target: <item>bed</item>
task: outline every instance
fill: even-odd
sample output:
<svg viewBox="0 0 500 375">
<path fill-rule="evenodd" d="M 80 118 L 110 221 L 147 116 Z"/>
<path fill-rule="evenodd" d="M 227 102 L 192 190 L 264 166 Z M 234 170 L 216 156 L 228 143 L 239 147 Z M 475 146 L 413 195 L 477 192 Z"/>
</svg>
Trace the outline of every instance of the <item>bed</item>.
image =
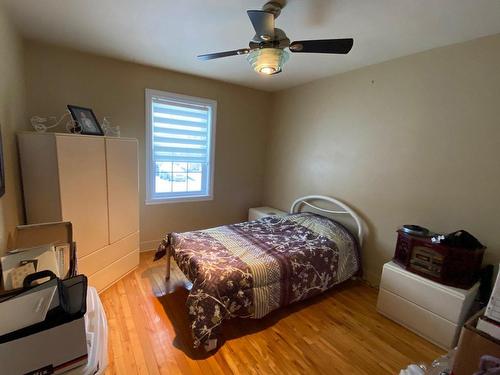
<svg viewBox="0 0 500 375">
<path fill-rule="evenodd" d="M 363 239 L 363 226 L 360 218 L 350 207 L 334 198 L 316 195 L 299 198 L 293 203 L 287 216 L 271 216 L 253 221 L 190 232 L 168 234 L 159 247 L 155 255 L 156 260 L 167 255 L 167 280 L 170 276 L 170 257 L 174 258 L 179 267 L 193 285 L 187 300 L 188 313 L 190 317 L 194 348 L 203 345 L 207 351 L 216 348 L 218 330 L 224 320 L 237 317 L 258 319 L 281 307 L 306 299 L 323 292 L 361 273 L 360 250 Z M 335 208 L 325 208 L 325 203 Z"/>
</svg>

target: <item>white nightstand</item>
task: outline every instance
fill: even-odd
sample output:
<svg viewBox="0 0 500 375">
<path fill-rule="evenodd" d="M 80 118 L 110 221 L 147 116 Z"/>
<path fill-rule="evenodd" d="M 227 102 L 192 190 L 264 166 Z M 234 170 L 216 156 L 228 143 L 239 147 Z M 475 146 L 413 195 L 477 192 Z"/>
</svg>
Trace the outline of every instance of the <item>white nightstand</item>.
<svg viewBox="0 0 500 375">
<path fill-rule="evenodd" d="M 277 215 L 279 216 L 286 215 L 287 213 L 283 211 L 270 207 L 258 207 L 254 208 L 250 208 L 248 214 L 248 221 L 251 221 L 259 219 L 268 216 L 273 216 Z"/>
<path fill-rule="evenodd" d="M 473 302 L 478 292 L 479 283 L 475 284 L 471 289 L 467 290 L 445 286 L 405 270 L 393 262 L 384 264 L 377 305 L 379 312 L 446 350 L 452 348 L 456 345 L 461 328 L 468 316 Z"/>
</svg>

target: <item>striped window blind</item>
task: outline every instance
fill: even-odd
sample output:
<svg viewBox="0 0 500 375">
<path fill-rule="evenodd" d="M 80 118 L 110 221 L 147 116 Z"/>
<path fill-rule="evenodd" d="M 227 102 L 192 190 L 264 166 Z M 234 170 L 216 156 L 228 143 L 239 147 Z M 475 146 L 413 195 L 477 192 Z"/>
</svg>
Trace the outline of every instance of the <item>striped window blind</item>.
<svg viewBox="0 0 500 375">
<path fill-rule="evenodd" d="M 153 157 L 155 161 L 165 161 L 169 162 L 178 161 L 187 162 L 208 163 L 209 141 L 209 124 L 210 108 L 206 106 L 194 105 L 153 97 Z"/>
<path fill-rule="evenodd" d="M 146 95 L 150 126 L 148 137 L 150 142 L 148 167 L 150 171 L 150 199 L 155 200 L 211 196 L 212 160 L 212 151 L 213 117 L 215 109 L 215 102 L 198 98 L 191 98 L 168 93 L 161 93 L 151 90 L 147 90 Z"/>
</svg>

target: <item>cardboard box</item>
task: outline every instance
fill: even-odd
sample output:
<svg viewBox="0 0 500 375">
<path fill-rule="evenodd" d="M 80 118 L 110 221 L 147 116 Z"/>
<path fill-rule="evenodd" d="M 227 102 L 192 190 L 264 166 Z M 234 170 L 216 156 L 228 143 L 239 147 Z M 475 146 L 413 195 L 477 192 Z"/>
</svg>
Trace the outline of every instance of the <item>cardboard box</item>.
<svg viewBox="0 0 500 375">
<path fill-rule="evenodd" d="M 9 238 L 8 245 L 8 250 L 13 250 L 17 248 L 24 248 L 33 247 L 50 243 L 59 244 L 71 244 L 73 241 L 73 231 L 71 222 L 53 222 L 49 223 L 45 223 L 25 225 L 18 225 L 12 238 Z"/>
<path fill-rule="evenodd" d="M 10 375 L 23 374 L 58 374 L 87 363 L 87 346 L 85 328 L 85 319 L 82 317 L 68 323 L 14 340 L 0 344 L 0 374 Z"/>
<path fill-rule="evenodd" d="M 481 331 L 475 328 L 478 318 L 484 314 L 484 309 L 483 309 L 468 320 L 462 329 L 453 366 L 453 375 L 470 375 L 478 371 L 479 369 L 480 358 L 484 355 L 489 355 L 500 358 L 500 341 Z"/>
<path fill-rule="evenodd" d="M 56 311 L 52 316 L 46 318 L 48 322 L 45 326 L 39 323 L 30 331 L 13 330 L 13 333 L 2 336 L 0 343 L 0 375 L 32 374 L 41 375 L 62 373 L 87 363 L 87 341 L 84 316 L 75 319 L 63 324 L 60 322 L 69 320 L 68 315 L 62 319 L 58 319 L 60 312 Z M 10 239 L 10 249 L 26 248 L 51 243 L 56 247 L 60 247 L 58 268 L 63 271 L 61 278 L 67 287 L 72 287 L 81 284 L 81 290 L 86 291 L 87 282 L 86 278 L 76 283 L 71 278 L 76 272 L 76 249 L 72 236 L 72 226 L 70 222 L 58 222 L 17 226 L 14 237 Z M 6 292 L 0 291 L 0 298 L 4 298 L 4 303 L 8 303 L 7 298 L 12 297 L 11 302 L 21 293 L 30 293 L 24 289 L 20 288 Z M 2 315 L 1 319 L 18 319 L 21 315 L 9 314 L 9 318 Z M 68 299 L 78 304 L 78 302 L 73 297 Z M 82 315 L 85 305 L 81 302 Z M 30 289 L 35 297 L 35 288 Z M 72 312 L 73 317 L 77 314 Z"/>
<path fill-rule="evenodd" d="M 18 249 L 36 247 L 42 245 L 53 244 L 55 248 L 59 268 L 62 273 L 60 277 L 64 279 L 75 276 L 77 272 L 76 245 L 73 240 L 73 232 L 71 222 L 55 222 L 51 223 L 45 223 L 26 225 L 21 225 L 17 226 L 14 235 L 8 239 L 8 250 L 12 251 Z M 0 286 L 0 297 L 5 287 L 2 282 Z M 13 290 L 14 294 L 22 289 Z"/>
</svg>

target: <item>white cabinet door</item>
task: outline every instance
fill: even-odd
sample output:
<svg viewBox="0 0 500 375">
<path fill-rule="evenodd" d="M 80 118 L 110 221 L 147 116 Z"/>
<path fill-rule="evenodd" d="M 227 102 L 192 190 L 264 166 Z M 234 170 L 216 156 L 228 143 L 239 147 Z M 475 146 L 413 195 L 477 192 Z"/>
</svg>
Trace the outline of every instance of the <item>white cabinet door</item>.
<svg viewBox="0 0 500 375">
<path fill-rule="evenodd" d="M 109 230 L 110 244 L 140 230 L 139 229 L 139 219 L 138 172 L 138 146 L 136 140 L 114 138 L 106 138 L 106 156 L 108 183 L 109 226 Z"/>
<path fill-rule="evenodd" d="M 62 220 L 72 221 L 78 257 L 87 255 L 109 244 L 108 227 L 107 196 L 105 147 L 104 138 L 89 136 L 73 136 L 57 135 L 56 139 L 58 159 L 60 192 Z"/>
</svg>

